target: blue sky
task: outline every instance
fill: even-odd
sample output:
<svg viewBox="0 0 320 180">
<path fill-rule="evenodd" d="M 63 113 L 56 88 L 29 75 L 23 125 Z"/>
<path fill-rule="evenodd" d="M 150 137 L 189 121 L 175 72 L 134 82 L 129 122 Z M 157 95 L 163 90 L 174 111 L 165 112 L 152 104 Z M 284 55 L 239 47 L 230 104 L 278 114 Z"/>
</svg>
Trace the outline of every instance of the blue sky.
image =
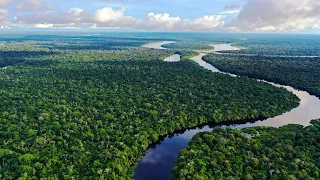
<svg viewBox="0 0 320 180">
<path fill-rule="evenodd" d="M 0 0 L 0 29 L 38 28 L 63 29 L 123 29 L 136 30 L 159 31 L 202 31 L 261 32 L 319 32 L 320 28 L 320 0 Z"/>
</svg>

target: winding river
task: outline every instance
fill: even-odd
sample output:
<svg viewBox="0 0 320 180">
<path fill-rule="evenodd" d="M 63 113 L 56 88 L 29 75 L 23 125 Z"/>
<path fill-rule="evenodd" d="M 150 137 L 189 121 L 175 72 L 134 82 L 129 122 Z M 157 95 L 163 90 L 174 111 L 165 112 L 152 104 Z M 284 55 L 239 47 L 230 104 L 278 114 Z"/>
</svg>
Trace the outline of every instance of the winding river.
<svg viewBox="0 0 320 180">
<path fill-rule="evenodd" d="M 148 149 L 148 151 L 141 161 L 138 162 L 138 166 L 135 172 L 134 180 L 162 180 L 171 179 L 171 171 L 174 165 L 174 161 L 177 159 L 179 151 L 187 146 L 189 141 L 196 133 L 201 132 L 211 131 L 215 128 L 214 123 L 212 126 L 208 125 L 199 128 L 186 130 L 177 132 L 173 135 L 169 135 L 160 143 Z M 224 126 L 228 125 L 234 128 L 240 129 L 245 127 L 262 126 L 269 126 L 278 127 L 289 124 L 300 124 L 305 126 L 309 124 L 310 120 L 320 118 L 320 113 L 319 109 L 320 105 L 320 99 L 304 91 L 300 91 L 288 86 L 279 85 L 274 83 L 270 83 L 278 87 L 283 87 L 289 91 L 290 91 L 299 97 L 301 101 L 299 107 L 276 117 L 267 119 L 263 121 L 257 121 L 252 123 L 226 124 Z M 202 60 L 202 57 L 206 55 L 210 51 L 200 51 L 199 55 L 192 58 L 192 60 L 196 62 L 201 66 L 213 72 L 227 74 L 236 77 L 236 75 L 222 72 L 216 68 Z M 217 45 L 213 45 L 216 51 L 231 50 L 237 50 L 237 48 L 233 47 L 229 44 L 221 44 Z M 161 45 L 175 42 L 160 42 L 158 43 L 152 43 L 152 45 L 146 45 L 143 47 L 151 47 L 155 49 L 165 49 Z"/>
</svg>

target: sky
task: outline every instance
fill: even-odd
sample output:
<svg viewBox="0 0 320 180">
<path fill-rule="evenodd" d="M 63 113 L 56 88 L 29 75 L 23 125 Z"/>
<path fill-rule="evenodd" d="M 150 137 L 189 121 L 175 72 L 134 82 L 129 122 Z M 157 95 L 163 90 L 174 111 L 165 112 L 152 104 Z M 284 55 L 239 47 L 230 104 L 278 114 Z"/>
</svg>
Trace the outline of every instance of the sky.
<svg viewBox="0 0 320 180">
<path fill-rule="evenodd" d="M 144 31 L 183 31 L 234 32 L 320 32 L 320 0 L 0 0 L 0 31 L 3 29 L 98 29 Z"/>
</svg>

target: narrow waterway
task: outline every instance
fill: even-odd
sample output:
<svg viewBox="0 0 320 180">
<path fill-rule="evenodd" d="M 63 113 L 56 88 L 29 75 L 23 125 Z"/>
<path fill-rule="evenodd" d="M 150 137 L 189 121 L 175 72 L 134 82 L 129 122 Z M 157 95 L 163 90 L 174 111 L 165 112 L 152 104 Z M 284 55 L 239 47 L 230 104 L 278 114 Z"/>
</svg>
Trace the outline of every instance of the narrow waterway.
<svg viewBox="0 0 320 180">
<path fill-rule="evenodd" d="M 171 171 L 174 165 L 174 161 L 177 159 L 179 151 L 187 146 L 189 141 L 196 133 L 201 132 L 211 131 L 216 127 L 213 125 L 207 125 L 199 128 L 177 132 L 173 136 L 167 137 L 159 144 L 149 149 L 147 153 L 139 163 L 135 173 L 134 179 L 139 180 L 162 180 L 171 179 Z M 253 123 L 224 124 L 239 129 L 246 127 L 261 126 L 269 126 L 278 127 L 289 124 L 300 124 L 305 126 L 309 124 L 310 120 L 320 118 L 320 113 L 319 109 L 320 105 L 320 101 L 318 97 L 313 96 L 306 92 L 297 90 L 289 86 L 284 86 L 273 83 L 270 83 L 278 87 L 282 87 L 293 93 L 299 97 L 301 101 L 300 106 L 288 112 L 273 118 L 270 118 L 263 121 L 257 121 Z M 206 52 L 202 51 L 199 55 L 192 58 L 197 63 L 204 68 L 216 73 L 222 73 L 234 76 L 237 75 L 221 72 L 216 68 L 202 60 L 202 58 Z M 225 44 L 224 46 L 220 45 L 217 49 L 215 46 L 215 50 L 230 50 L 228 47 L 235 48 L 230 45 Z M 161 48 L 162 43 L 159 43 Z M 227 49 L 222 49 L 223 47 Z M 231 49 L 234 50 L 238 49 Z"/>
</svg>

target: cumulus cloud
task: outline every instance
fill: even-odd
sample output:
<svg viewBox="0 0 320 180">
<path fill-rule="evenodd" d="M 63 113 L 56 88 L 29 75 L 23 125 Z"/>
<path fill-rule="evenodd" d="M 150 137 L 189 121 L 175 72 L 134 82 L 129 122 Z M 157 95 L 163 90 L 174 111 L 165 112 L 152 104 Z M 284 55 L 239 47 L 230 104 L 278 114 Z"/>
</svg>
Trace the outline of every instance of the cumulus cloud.
<svg viewBox="0 0 320 180">
<path fill-rule="evenodd" d="M 212 16 L 206 16 L 192 20 L 185 20 L 185 24 L 183 28 L 191 30 L 204 31 L 202 30 L 208 31 L 212 31 L 216 29 L 218 27 L 223 24 L 223 21 L 221 21 L 222 16 L 216 16 L 210 15 Z"/>
<path fill-rule="evenodd" d="M 152 12 L 148 14 L 143 18 L 136 18 L 126 15 L 126 8 L 117 9 L 110 7 L 106 7 L 99 9 L 94 12 L 89 12 L 81 8 L 76 7 L 65 11 L 48 11 L 48 5 L 42 0 L 24 0 L 23 5 L 20 9 L 29 12 L 21 12 L 17 14 L 15 19 L 11 21 L 12 26 L 16 27 L 57 28 L 124 28 L 150 30 L 195 31 L 287 31 L 296 31 L 308 29 L 318 31 L 320 30 L 320 0 L 249 0 L 241 6 L 236 4 L 226 5 L 223 12 L 217 13 L 214 15 L 206 15 L 192 19 L 185 19 L 178 16 L 173 16 L 168 13 L 156 13 Z M 7 10 L 0 10 L 0 21 L 6 21 L 7 14 Z M 28 6 L 35 6 L 32 8 Z"/>
<path fill-rule="evenodd" d="M 192 19 L 182 19 L 179 17 L 174 17 L 167 13 L 161 13 L 157 14 L 153 13 L 149 13 L 145 19 L 139 21 L 138 25 L 137 23 L 136 29 L 155 30 L 165 30 L 188 31 L 207 30 L 211 31 L 214 30 L 221 25 L 222 25 L 221 16 L 213 16 L 215 15 L 208 16 L 204 16 L 200 18 Z"/>
<path fill-rule="evenodd" d="M 114 10 L 113 8 L 109 7 L 104 7 L 106 8 L 98 9 L 95 13 L 95 19 L 96 21 L 101 23 L 105 23 L 112 20 L 118 20 L 122 18 L 125 10 L 126 9 L 122 8 L 119 10 Z"/>
<path fill-rule="evenodd" d="M 65 12 L 50 11 L 39 13 L 40 12 L 18 14 L 12 24 L 15 27 L 22 27 L 24 26 L 30 28 L 97 28 L 101 27 L 108 28 L 128 28 L 133 29 L 156 30 L 190 30 L 188 31 L 197 30 L 213 30 L 222 25 L 222 16 L 216 16 L 212 15 L 194 19 L 182 19 L 179 17 L 174 17 L 167 13 L 149 13 L 144 19 L 137 19 L 130 16 L 124 16 L 125 10 L 124 8 L 116 10 L 110 7 L 99 9 L 92 14 L 80 8 L 72 8 Z"/>
<path fill-rule="evenodd" d="M 176 27 L 181 21 L 182 20 L 178 17 L 172 17 L 167 13 L 162 13 L 156 14 L 152 12 L 153 13 L 149 13 L 145 19 L 141 20 L 137 26 L 141 28 L 146 29 L 152 30 L 155 29 L 159 29 L 163 30 L 164 29 L 169 30 L 176 29 Z"/>
<path fill-rule="evenodd" d="M 310 28 L 314 22 L 320 19 L 320 0 L 248 0 L 236 18 L 228 26 L 235 29 L 239 30 L 252 31 L 295 31 L 304 30 Z"/>
<path fill-rule="evenodd" d="M 15 19 L 12 23 L 12 26 L 17 27 L 37 28 L 86 28 L 109 27 L 129 27 L 127 26 L 133 27 L 136 20 L 129 16 L 124 16 L 123 13 L 125 11 L 123 8 L 119 10 L 115 10 L 110 7 L 99 9 L 93 14 L 84 10 L 84 9 L 76 7 L 77 8 L 72 8 L 67 11 L 61 12 L 52 11 L 27 13 L 18 14 Z"/>
<path fill-rule="evenodd" d="M 16 5 L 15 10 L 20 11 L 45 11 L 52 10 L 54 9 L 53 5 L 46 3 L 42 0 L 24 0 L 23 2 Z"/>
</svg>

